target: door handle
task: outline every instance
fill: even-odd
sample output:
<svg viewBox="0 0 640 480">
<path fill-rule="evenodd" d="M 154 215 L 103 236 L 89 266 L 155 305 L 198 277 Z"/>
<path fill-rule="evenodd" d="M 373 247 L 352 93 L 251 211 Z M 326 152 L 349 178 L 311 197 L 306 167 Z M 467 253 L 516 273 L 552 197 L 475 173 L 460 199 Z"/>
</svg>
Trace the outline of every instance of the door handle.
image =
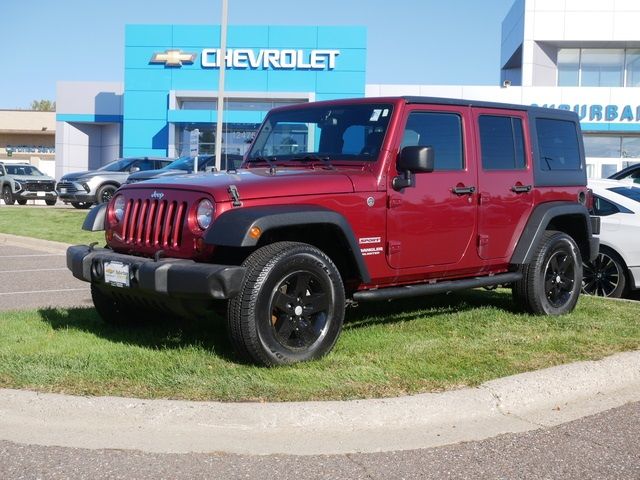
<svg viewBox="0 0 640 480">
<path fill-rule="evenodd" d="M 457 186 L 452 188 L 451 192 L 457 195 L 472 194 L 476 191 L 474 186 L 464 187 L 459 187 Z"/>
<path fill-rule="evenodd" d="M 515 185 L 511 187 L 511 191 L 515 193 L 527 193 L 531 191 L 532 189 L 532 185 Z"/>
</svg>

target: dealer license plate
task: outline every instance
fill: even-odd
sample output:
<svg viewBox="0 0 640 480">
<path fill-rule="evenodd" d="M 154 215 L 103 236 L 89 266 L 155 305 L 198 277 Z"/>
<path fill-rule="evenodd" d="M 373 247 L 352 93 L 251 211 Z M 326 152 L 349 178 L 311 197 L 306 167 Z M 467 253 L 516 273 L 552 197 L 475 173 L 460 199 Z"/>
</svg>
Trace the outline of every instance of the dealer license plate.
<svg viewBox="0 0 640 480">
<path fill-rule="evenodd" d="M 46 193 L 42 191 L 40 191 L 36 192 L 37 196 L 40 197 L 45 197 L 46 195 Z"/>
<path fill-rule="evenodd" d="M 112 262 L 104 262 L 104 272 L 105 282 L 111 285 L 119 287 L 130 287 L 130 271 L 129 266 L 120 262 Z"/>
</svg>

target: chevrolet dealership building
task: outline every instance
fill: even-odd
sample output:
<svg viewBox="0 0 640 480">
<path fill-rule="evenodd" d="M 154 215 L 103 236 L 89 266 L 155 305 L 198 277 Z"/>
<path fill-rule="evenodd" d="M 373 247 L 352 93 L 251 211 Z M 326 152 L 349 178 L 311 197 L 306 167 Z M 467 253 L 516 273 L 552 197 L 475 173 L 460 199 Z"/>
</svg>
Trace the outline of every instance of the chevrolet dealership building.
<svg viewBox="0 0 640 480">
<path fill-rule="evenodd" d="M 212 26 L 163 25 L 131 25 L 126 27 L 124 56 L 125 74 L 123 83 L 62 82 L 57 86 L 56 177 L 73 170 L 95 168 L 120 156 L 177 156 L 188 151 L 214 152 L 219 67 L 226 65 L 223 153 L 243 154 L 265 113 L 274 106 L 317 100 L 359 96 L 424 95 L 538 105 L 575 111 L 582 121 L 589 177 L 606 176 L 627 165 L 640 161 L 640 28 L 640 3 L 635 0 L 516 0 L 502 26 L 501 68 L 501 82 L 498 86 L 366 85 L 366 31 L 363 27 L 229 26 L 227 56 L 222 59 L 218 48 L 219 28 Z"/>
</svg>

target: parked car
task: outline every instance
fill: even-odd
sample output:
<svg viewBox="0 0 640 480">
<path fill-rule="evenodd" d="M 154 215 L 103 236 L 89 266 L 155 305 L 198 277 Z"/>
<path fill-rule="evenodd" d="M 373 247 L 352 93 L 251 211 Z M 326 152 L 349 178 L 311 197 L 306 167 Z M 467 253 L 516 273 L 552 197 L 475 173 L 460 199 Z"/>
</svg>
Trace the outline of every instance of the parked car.
<svg viewBox="0 0 640 480">
<path fill-rule="evenodd" d="M 624 296 L 631 290 L 640 288 L 640 187 L 630 183 L 607 179 L 590 181 L 589 186 L 593 192 L 593 213 L 601 218 L 600 243 L 600 252 L 594 261 L 584 261 L 582 291 L 588 294 L 615 298 Z"/>
<path fill-rule="evenodd" d="M 198 172 L 214 171 L 215 163 L 215 155 L 200 155 L 196 157 L 184 156 L 179 158 L 170 164 L 160 169 L 144 171 L 133 173 L 128 177 L 125 183 L 129 184 L 147 180 L 190 173 L 194 173 L 194 163 L 197 158 Z M 230 155 L 223 155 L 224 161 L 221 170 L 234 169 L 239 167 L 243 159 L 242 155 Z"/>
<path fill-rule="evenodd" d="M 161 168 L 171 163 L 173 159 L 169 158 L 141 157 L 117 159 L 95 170 L 76 172 L 64 175 L 57 184 L 58 197 L 65 203 L 69 203 L 76 208 L 89 208 L 92 204 L 108 202 L 115 192 L 131 173 Z"/>
<path fill-rule="evenodd" d="M 44 174 L 34 166 L 28 163 L 6 163 L 0 162 L 0 190 L 4 204 L 11 205 L 16 202 L 21 205 L 25 205 L 28 200 L 44 200 L 46 204 L 51 206 L 56 204 L 57 198 L 57 194 L 55 190 L 55 179 Z"/>
<path fill-rule="evenodd" d="M 631 165 L 619 171 L 608 177 L 609 179 L 620 180 L 629 180 L 635 183 L 640 183 L 640 162 Z"/>
</svg>

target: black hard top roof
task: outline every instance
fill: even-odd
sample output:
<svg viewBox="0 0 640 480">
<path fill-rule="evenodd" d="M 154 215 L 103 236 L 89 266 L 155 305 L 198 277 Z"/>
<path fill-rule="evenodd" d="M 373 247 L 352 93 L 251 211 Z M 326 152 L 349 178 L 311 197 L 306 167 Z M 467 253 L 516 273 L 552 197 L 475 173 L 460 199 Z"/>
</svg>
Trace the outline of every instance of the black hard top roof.
<svg viewBox="0 0 640 480">
<path fill-rule="evenodd" d="M 457 99 L 437 97 L 407 96 L 402 97 L 408 104 L 429 104 L 452 105 L 485 108 L 508 109 L 524 111 L 532 111 L 541 113 L 550 111 L 555 113 L 564 112 L 565 110 L 545 108 L 546 107 L 530 106 L 519 104 L 514 104 L 463 99 Z M 569 111 L 567 112 L 571 115 L 574 113 Z"/>
</svg>

